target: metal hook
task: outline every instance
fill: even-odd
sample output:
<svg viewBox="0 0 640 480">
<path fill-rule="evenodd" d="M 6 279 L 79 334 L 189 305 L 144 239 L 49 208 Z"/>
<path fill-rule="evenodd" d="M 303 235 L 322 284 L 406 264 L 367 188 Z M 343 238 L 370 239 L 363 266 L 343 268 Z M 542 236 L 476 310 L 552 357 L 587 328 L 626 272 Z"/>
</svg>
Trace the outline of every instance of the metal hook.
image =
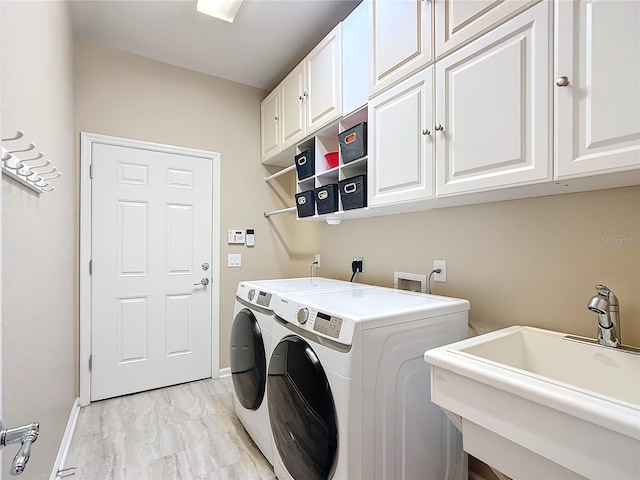
<svg viewBox="0 0 640 480">
<path fill-rule="evenodd" d="M 26 162 L 28 162 L 40 159 L 44 156 L 43 152 L 39 152 L 37 156 L 35 157 L 24 159 L 19 160 L 23 163 Z"/>
<path fill-rule="evenodd" d="M 62 172 L 57 172 L 57 175 L 49 177 L 44 177 L 41 175 L 39 175 L 40 179 L 34 184 L 39 187 L 43 187 L 48 185 L 48 180 L 54 179 L 57 178 L 62 175 Z M 53 173 L 51 172 L 47 172 L 47 174 Z M 54 166 L 54 170 L 58 170 L 55 168 Z"/>
<path fill-rule="evenodd" d="M 42 191 L 46 192 L 50 192 L 56 189 L 54 188 L 56 187 L 50 186 L 50 188 L 46 188 L 46 186 L 44 187 L 42 187 Z"/>
<path fill-rule="evenodd" d="M 58 171 L 54 176 L 50 176 L 44 177 L 42 175 L 38 175 L 41 176 L 39 177 L 45 180 L 49 180 L 57 178 L 59 178 L 62 174 L 63 173 Z"/>
<path fill-rule="evenodd" d="M 15 133 L 17 134 L 13 137 L 7 138 L 2 138 L 1 140 L 2 142 L 7 141 L 11 141 L 19 139 L 23 137 L 24 133 L 23 131 L 19 130 Z"/>
<path fill-rule="evenodd" d="M 57 171 L 57 167 L 53 167 L 53 169 L 49 171 L 43 172 L 34 172 L 41 176 L 42 175 L 47 175 L 53 173 L 54 173 Z M 36 168 L 43 168 L 41 167 L 34 167 L 30 169 L 33 171 Z M 45 166 L 47 166 L 46 164 Z"/>
<path fill-rule="evenodd" d="M 9 169 L 18 171 L 22 169 L 23 169 L 24 165 L 22 163 L 19 158 L 12 155 L 9 156 L 9 157 L 5 159 L 4 155 L 3 158 L 4 163 L 5 161 L 5 168 L 9 168 Z M 15 161 L 15 165 L 11 165 L 7 162 L 12 159 Z"/>
<path fill-rule="evenodd" d="M 9 161 L 11 158 L 11 156 L 9 152 L 7 151 L 3 151 L 2 157 L 2 161 L 5 162 Z"/>
<path fill-rule="evenodd" d="M 30 143 L 28 147 L 24 149 L 12 150 L 8 151 L 8 153 L 12 154 L 21 152 L 25 152 L 33 150 L 35 148 L 35 144 L 31 143 Z"/>
<path fill-rule="evenodd" d="M 48 160 L 45 160 L 45 163 L 40 165 L 31 166 L 27 167 L 33 172 L 31 173 L 37 173 L 32 171 L 36 168 L 42 168 L 50 165 L 52 163 Z M 26 160 L 21 161 L 24 163 L 25 161 Z"/>
</svg>

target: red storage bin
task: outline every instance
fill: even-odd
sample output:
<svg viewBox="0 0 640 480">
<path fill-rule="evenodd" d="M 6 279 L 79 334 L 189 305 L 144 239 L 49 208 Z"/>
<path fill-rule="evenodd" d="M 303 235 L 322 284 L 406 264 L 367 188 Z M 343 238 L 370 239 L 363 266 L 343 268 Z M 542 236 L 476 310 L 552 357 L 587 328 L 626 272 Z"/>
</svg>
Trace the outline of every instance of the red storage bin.
<svg viewBox="0 0 640 480">
<path fill-rule="evenodd" d="M 325 155 L 325 157 L 327 164 L 330 169 L 333 168 L 337 167 L 339 162 L 339 154 L 336 150 L 335 152 L 330 152 Z"/>
</svg>

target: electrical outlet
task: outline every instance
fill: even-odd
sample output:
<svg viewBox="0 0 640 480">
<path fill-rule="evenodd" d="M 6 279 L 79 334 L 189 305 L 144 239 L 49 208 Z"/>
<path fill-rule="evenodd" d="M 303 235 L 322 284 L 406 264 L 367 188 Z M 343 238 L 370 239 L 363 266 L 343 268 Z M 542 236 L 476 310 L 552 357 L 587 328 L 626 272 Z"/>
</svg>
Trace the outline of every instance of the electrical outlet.
<svg viewBox="0 0 640 480">
<path fill-rule="evenodd" d="M 433 278 L 434 281 L 438 282 L 442 282 L 446 283 L 446 260 L 434 260 L 434 265 L 433 269 L 440 269 L 442 273 L 434 273 Z"/>
<path fill-rule="evenodd" d="M 363 268 L 364 262 L 364 257 L 353 257 L 353 261 L 357 261 L 361 262 L 361 269 L 359 270 L 361 274 L 364 270 L 364 266 Z"/>
<path fill-rule="evenodd" d="M 316 267 L 320 269 L 321 255 L 320 253 L 316 253 L 315 256 L 315 263 L 317 264 Z"/>
</svg>

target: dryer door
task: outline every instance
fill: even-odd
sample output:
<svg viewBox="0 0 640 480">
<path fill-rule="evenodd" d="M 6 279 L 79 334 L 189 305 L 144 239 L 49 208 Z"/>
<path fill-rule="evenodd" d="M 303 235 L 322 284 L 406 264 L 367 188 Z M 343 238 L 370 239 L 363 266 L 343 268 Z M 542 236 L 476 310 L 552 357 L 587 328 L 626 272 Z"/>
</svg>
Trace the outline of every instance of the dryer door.
<svg viewBox="0 0 640 480">
<path fill-rule="evenodd" d="M 244 308 L 234 318 L 231 335 L 230 356 L 230 367 L 235 392 L 241 405 L 245 408 L 251 410 L 258 409 L 263 400 L 266 383 L 266 361 L 264 344 L 260 327 L 256 318 L 251 310 Z"/>
<path fill-rule="evenodd" d="M 267 397 L 269 414 L 275 444 L 282 460 L 290 475 L 297 480 L 318 479 L 326 479 L 330 477 L 336 456 L 337 442 L 337 431 L 335 407 L 328 379 L 314 351 L 306 341 L 296 336 L 289 336 L 281 340 L 274 350 L 269 364 L 268 381 L 269 393 Z"/>
</svg>

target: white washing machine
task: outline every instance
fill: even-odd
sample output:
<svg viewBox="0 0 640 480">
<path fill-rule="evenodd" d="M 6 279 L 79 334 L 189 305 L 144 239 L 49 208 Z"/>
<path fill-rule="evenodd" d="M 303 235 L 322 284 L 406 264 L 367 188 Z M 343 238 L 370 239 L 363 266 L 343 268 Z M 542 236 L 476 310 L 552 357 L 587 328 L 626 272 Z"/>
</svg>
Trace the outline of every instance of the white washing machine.
<svg viewBox="0 0 640 480">
<path fill-rule="evenodd" d="M 275 447 L 273 451 L 275 473 L 279 479 L 386 479 L 467 480 L 467 467 L 460 434 L 436 405 L 430 402 L 430 370 L 423 360 L 424 350 L 467 338 L 469 301 L 376 287 L 326 292 L 312 292 L 281 295 L 275 306 L 275 316 L 272 328 L 272 349 L 267 380 L 269 413 Z"/>
<path fill-rule="evenodd" d="M 344 281 L 322 278 L 295 278 L 285 279 L 239 282 L 237 289 L 230 343 L 230 366 L 234 388 L 234 400 L 236 414 L 251 437 L 268 461 L 273 464 L 273 442 L 267 409 L 266 394 L 267 364 L 270 353 L 270 344 L 273 315 L 273 307 L 280 293 L 320 290 L 356 288 L 360 285 Z"/>
</svg>

